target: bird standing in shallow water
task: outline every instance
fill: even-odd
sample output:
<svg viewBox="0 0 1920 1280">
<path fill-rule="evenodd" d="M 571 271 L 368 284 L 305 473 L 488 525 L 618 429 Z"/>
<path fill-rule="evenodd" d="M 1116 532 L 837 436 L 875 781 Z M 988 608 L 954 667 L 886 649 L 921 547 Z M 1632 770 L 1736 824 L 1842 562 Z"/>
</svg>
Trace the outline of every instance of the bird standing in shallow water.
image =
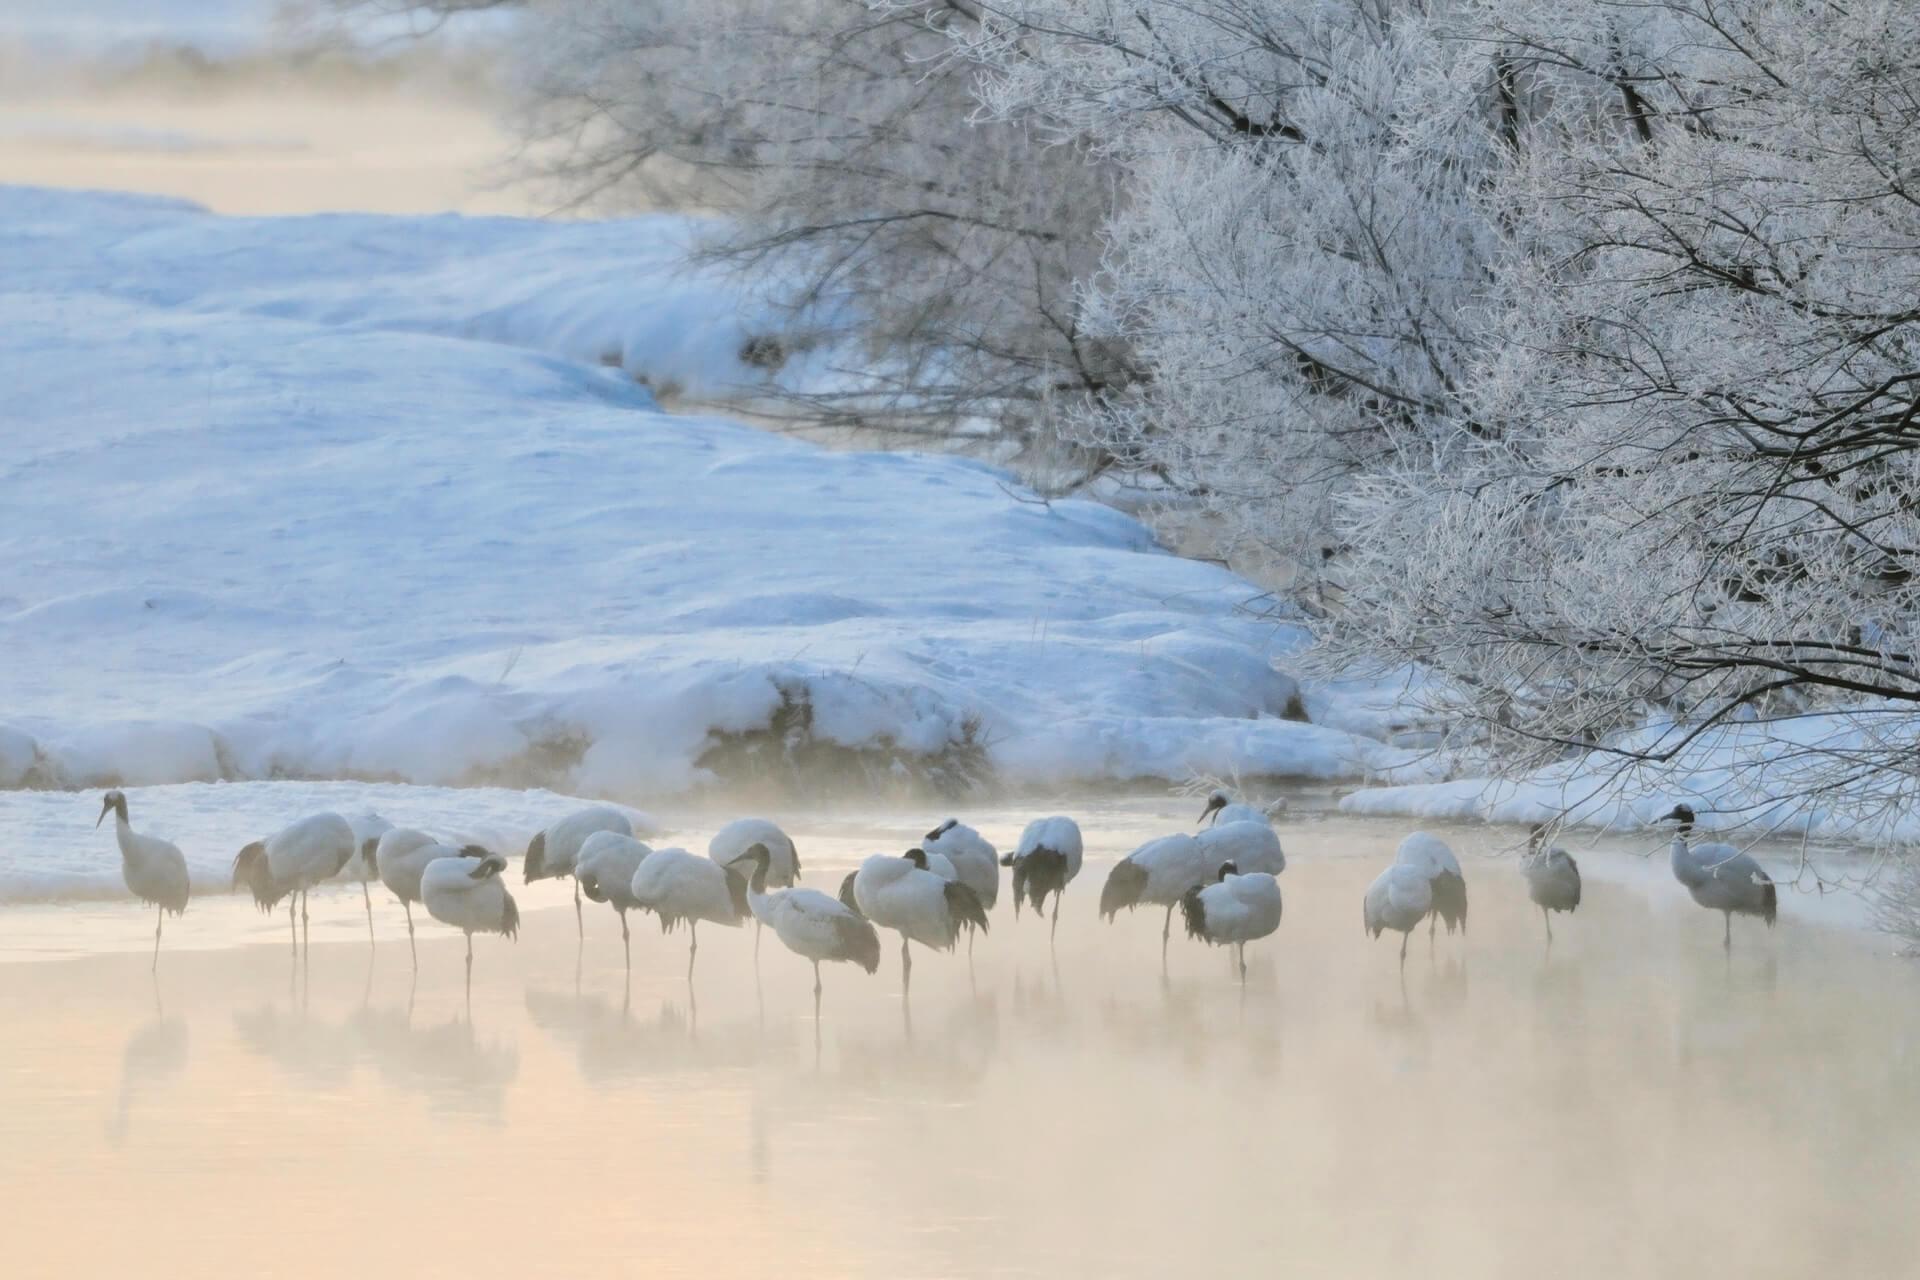
<svg viewBox="0 0 1920 1280">
<path fill-rule="evenodd" d="M 1576 861 L 1563 849 L 1544 847 L 1548 828 L 1538 823 L 1530 831 L 1528 853 L 1522 864 L 1530 899 L 1541 908 L 1546 930 L 1547 945 L 1551 947 L 1553 939 L 1550 916 L 1553 911 L 1572 913 L 1581 904 L 1582 882 Z"/>
<path fill-rule="evenodd" d="M 1400 967 L 1403 975 L 1408 941 L 1411 933 L 1433 908 L 1433 892 L 1430 878 L 1421 869 L 1396 862 L 1388 867 L 1370 886 L 1363 901 L 1363 920 L 1365 931 L 1374 939 L 1387 930 L 1403 932 L 1403 941 L 1400 950 Z"/>
<path fill-rule="evenodd" d="M 466 936 L 466 997 L 471 1011 L 472 936 L 476 932 L 500 933 L 510 940 L 517 938 L 520 912 L 500 877 L 507 864 L 504 856 L 482 850 L 482 857 L 460 856 L 439 858 L 427 864 L 421 876 L 421 898 L 431 917 L 462 930 Z"/>
<path fill-rule="evenodd" d="M 544 878 L 573 877 L 578 853 L 585 840 L 596 831 L 606 830 L 629 836 L 633 834 L 632 823 L 626 814 L 608 806 L 595 806 L 569 815 L 553 823 L 533 837 L 528 846 L 523 862 L 523 881 L 528 884 Z M 584 921 L 580 887 L 576 877 L 574 887 L 577 930 L 584 941 Z"/>
<path fill-rule="evenodd" d="M 1162 962 L 1165 973 L 1173 912 L 1189 889 L 1205 880 L 1209 871 L 1206 850 L 1194 836 L 1180 833 L 1149 841 L 1113 867 L 1102 890 L 1099 913 L 1109 921 L 1122 909 L 1130 910 L 1142 904 L 1162 905 L 1167 908 L 1163 931 Z"/>
<path fill-rule="evenodd" d="M 1434 935 L 1440 922 L 1444 921 L 1450 935 L 1458 928 L 1464 934 L 1468 909 L 1466 888 L 1460 864 L 1448 845 L 1425 832 L 1413 832 L 1402 841 L 1396 852 L 1395 863 L 1414 869 L 1429 881 L 1431 899 L 1430 938 Z"/>
<path fill-rule="evenodd" d="M 1731 955 L 1731 916 L 1735 913 L 1763 918 L 1770 929 L 1777 919 L 1777 889 L 1771 878 L 1754 858 L 1726 843 L 1690 844 L 1695 818 L 1694 810 L 1682 803 L 1662 818 L 1680 824 L 1670 846 L 1670 865 L 1676 879 L 1687 888 L 1694 901 L 1705 908 L 1722 911 L 1724 924 L 1723 947 Z"/>
<path fill-rule="evenodd" d="M 422 881 L 425 870 L 435 860 L 450 857 L 485 857 L 488 851 L 477 846 L 459 848 L 439 842 L 425 833 L 411 828 L 393 828 L 383 833 L 376 842 L 375 866 L 382 883 L 401 901 L 406 915 L 411 956 L 417 972 L 417 951 L 411 905 L 422 899 Z"/>
<path fill-rule="evenodd" d="M 822 988 L 820 965 L 824 960 L 857 963 L 870 974 L 876 972 L 880 957 L 880 943 L 873 925 L 856 910 L 817 890 L 803 888 L 767 889 L 771 855 L 765 845 L 753 844 L 728 869 L 748 873 L 747 901 L 752 915 L 774 931 L 785 947 L 811 962 L 814 974 L 815 1016 L 819 1017 Z"/>
<path fill-rule="evenodd" d="M 295 950 L 306 940 L 306 897 L 311 888 L 337 875 L 357 853 L 358 845 L 352 828 L 345 818 L 335 813 L 319 813 L 300 819 L 264 841 L 253 842 L 242 849 L 233 865 L 233 885 L 236 890 L 245 884 L 262 912 L 270 912 L 283 897 L 289 901 L 290 936 L 294 930 L 294 912 L 298 905 L 300 930 L 295 939 Z"/>
<path fill-rule="evenodd" d="M 611 905 L 619 915 L 626 969 L 631 970 L 630 937 L 627 912 L 642 905 L 633 897 L 632 882 L 640 866 L 653 852 L 650 846 L 632 837 L 602 829 L 586 837 L 577 855 L 575 873 L 576 882 L 589 900 Z"/>
<path fill-rule="evenodd" d="M 156 906 L 156 926 L 152 968 L 156 972 L 164 915 L 170 911 L 177 916 L 183 914 L 189 898 L 189 878 L 184 856 L 179 848 L 168 841 L 134 832 L 130 825 L 126 798 L 120 790 L 105 793 L 96 829 L 109 811 L 116 813 L 116 840 L 122 856 L 123 879 L 128 889 L 139 898 Z"/>
<path fill-rule="evenodd" d="M 697 926 L 702 920 L 726 927 L 739 927 L 748 914 L 745 877 L 682 849 L 672 848 L 654 851 L 641 862 L 631 881 L 631 895 L 637 905 L 655 913 L 668 933 L 682 921 L 690 927 L 688 979 L 691 984 L 697 952 Z"/>
<path fill-rule="evenodd" d="M 962 927 L 988 931 L 988 917 L 976 894 L 962 881 L 946 879 L 927 868 L 927 853 L 915 847 L 902 856 L 872 855 L 863 861 L 852 884 L 859 912 L 874 924 L 897 931 L 902 937 L 903 992 L 910 988 L 911 962 L 910 943 L 916 941 L 932 949 L 951 951 Z"/>
<path fill-rule="evenodd" d="M 708 855 L 717 864 L 730 868 L 756 844 L 766 849 L 768 857 L 767 886 L 776 889 L 792 886 L 800 880 L 800 861 L 794 841 L 776 824 L 763 818 L 740 818 L 726 824 L 710 839 Z M 756 919 L 754 955 L 757 966 L 763 923 Z"/>
<path fill-rule="evenodd" d="M 1240 873 L 1234 863 L 1228 860 L 1219 867 L 1215 884 L 1191 887 L 1180 902 L 1188 935 L 1215 945 L 1234 945 L 1240 983 L 1246 982 L 1245 943 L 1276 933 L 1282 917 L 1282 899 L 1277 880 L 1270 872 Z"/>
<path fill-rule="evenodd" d="M 1047 896 L 1051 894 L 1054 900 L 1050 926 L 1050 941 L 1056 933 L 1060 903 L 1065 888 L 1080 872 L 1083 860 L 1083 843 L 1081 830 L 1073 819 L 1063 815 L 1033 820 L 1023 831 L 1015 850 L 1001 860 L 1011 871 L 1014 912 L 1017 921 L 1023 894 L 1027 897 L 1036 916 L 1043 913 Z"/>
<path fill-rule="evenodd" d="M 1000 875 L 1000 865 L 996 848 L 974 829 L 953 819 L 949 819 L 925 835 L 920 847 L 930 860 L 944 857 L 951 865 L 957 879 L 971 890 L 984 912 L 990 912 L 997 903 Z M 970 961 L 975 930 L 968 924 Z"/>
</svg>

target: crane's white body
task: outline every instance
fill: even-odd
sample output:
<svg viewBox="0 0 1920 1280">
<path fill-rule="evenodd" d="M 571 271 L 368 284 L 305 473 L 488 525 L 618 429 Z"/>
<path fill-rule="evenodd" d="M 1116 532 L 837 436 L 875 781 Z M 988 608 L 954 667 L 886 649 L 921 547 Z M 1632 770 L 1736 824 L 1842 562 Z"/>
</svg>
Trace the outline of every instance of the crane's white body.
<svg viewBox="0 0 1920 1280">
<path fill-rule="evenodd" d="M 432 918 L 468 933 L 496 933 L 513 937 L 518 931 L 518 913 L 498 870 L 505 862 L 499 855 L 477 858 L 456 851 L 434 859 L 423 868 L 421 879 L 421 900 Z"/>
<path fill-rule="evenodd" d="M 974 829 L 955 820 L 950 819 L 927 834 L 920 846 L 931 860 L 937 854 L 952 863 L 958 881 L 971 889 L 983 908 L 990 911 L 997 902 L 1000 874 L 997 849 Z"/>
<path fill-rule="evenodd" d="M 856 924 L 872 927 L 835 898 L 810 888 L 790 888 L 749 895 L 750 910 L 756 918 L 773 930 L 783 944 L 796 954 L 813 961 L 845 959 L 846 937 Z"/>
<path fill-rule="evenodd" d="M 610 904 L 618 913 L 636 909 L 642 905 L 633 895 L 633 881 L 641 865 L 654 851 L 648 844 L 631 836 L 612 831 L 602 830 L 593 833 L 584 841 L 576 857 L 575 874 L 593 901 Z"/>
<path fill-rule="evenodd" d="M 1365 931 L 1376 939 L 1384 930 L 1402 931 L 1401 963 L 1404 967 L 1407 937 L 1433 907 L 1431 878 L 1422 868 L 1396 862 L 1380 874 L 1367 890 L 1362 906 Z"/>
<path fill-rule="evenodd" d="M 609 806 L 594 806 L 573 813 L 551 824 L 531 838 L 523 862 L 523 881 L 529 883 L 543 879 L 574 876 L 579 851 L 588 837 L 601 830 L 629 836 L 633 834 L 631 821 L 625 813 Z M 579 885 L 576 878 L 574 890 L 577 929 L 583 941 L 584 925 Z"/>
<path fill-rule="evenodd" d="M 854 891 L 859 910 L 876 925 L 899 932 L 903 938 L 937 950 L 952 950 L 961 924 L 947 901 L 947 886 L 953 882 L 931 870 L 923 870 L 902 857 L 878 854 L 866 858 L 856 872 Z"/>
<path fill-rule="evenodd" d="M 869 973 L 876 972 L 879 960 L 879 940 L 873 925 L 856 910 L 819 891 L 806 888 L 767 889 L 771 855 L 762 846 L 755 849 L 748 863 L 752 869 L 746 896 L 750 911 L 761 924 L 772 929 L 785 947 L 812 963 L 817 1018 L 822 988 L 819 964 L 834 961 L 857 963 Z"/>
<path fill-rule="evenodd" d="M 484 857 L 458 856 L 438 858 L 428 863 L 421 875 L 421 898 L 431 917 L 462 930 L 466 937 L 466 985 L 469 1007 L 471 999 L 472 935 L 477 932 L 498 933 L 511 939 L 517 937 L 519 918 L 517 906 L 501 878 L 507 861 L 498 854 L 487 853 Z"/>
<path fill-rule="evenodd" d="M 709 840 L 708 857 L 725 868 L 745 855 L 748 849 L 757 844 L 762 845 L 769 851 L 769 861 L 766 882 L 769 888 L 777 889 L 792 885 L 800 879 L 800 865 L 794 841 L 776 824 L 763 818 L 740 818 L 726 824 Z"/>
<path fill-rule="evenodd" d="M 1241 944 L 1269 936 L 1277 930 L 1282 916 L 1282 899 L 1277 879 L 1268 872 L 1229 874 L 1214 884 L 1195 887 L 1188 895 L 1202 910 L 1194 935 L 1213 945 Z"/>
<path fill-rule="evenodd" d="M 415 944 L 415 927 L 411 912 L 412 903 L 422 900 L 422 882 L 426 868 L 436 860 L 448 858 L 472 858 L 484 856 L 487 851 L 473 847 L 461 848 L 440 842 L 426 833 L 411 828 L 392 828 L 380 835 L 376 843 L 374 861 L 380 880 L 402 903 L 408 927 L 410 953 L 417 969 L 417 950 Z"/>
<path fill-rule="evenodd" d="M 1068 816 L 1052 816 L 1033 820 L 1024 829 L 1013 852 L 1003 862 L 1011 869 L 1015 917 L 1019 915 L 1023 892 L 1027 896 L 1036 914 L 1043 912 L 1047 895 L 1052 893 L 1054 900 L 1052 926 L 1056 930 L 1060 900 L 1067 885 L 1079 875 L 1083 864 L 1083 837 L 1078 824 Z"/>
<path fill-rule="evenodd" d="M 1128 900 L 1116 905 L 1129 907 L 1145 904 L 1172 907 L 1194 885 L 1203 882 L 1218 865 L 1211 862 L 1205 848 L 1194 835 L 1178 833 L 1150 841 L 1136 849 L 1118 864 L 1110 875 L 1110 883 L 1123 867 L 1132 867 L 1142 874 L 1139 889 Z"/>
<path fill-rule="evenodd" d="M 916 848 L 901 858 L 875 854 L 864 860 L 854 875 L 852 886 L 856 909 L 875 924 L 901 934 L 903 991 L 910 989 L 912 941 L 937 950 L 951 950 L 961 928 L 985 932 L 989 924 L 985 909 L 971 889 L 962 881 L 946 879 L 918 864 L 927 861 L 924 851 Z"/>
<path fill-rule="evenodd" d="M 338 813 L 322 812 L 302 818 L 268 838 L 265 844 L 266 860 L 275 886 L 283 892 L 306 891 L 338 875 L 356 855 L 359 847 L 352 825 Z"/>
<path fill-rule="evenodd" d="M 654 852 L 649 845 L 631 836 L 608 830 L 600 830 L 589 835 L 581 845 L 576 858 L 575 879 L 590 900 L 609 904 L 619 916 L 626 964 L 631 965 L 630 940 L 627 912 L 641 906 L 632 893 L 632 882 L 641 865 Z"/>
<path fill-rule="evenodd" d="M 306 919 L 305 901 L 311 888 L 339 874 L 359 852 L 352 826 L 339 814 L 327 812 L 306 816 L 264 840 L 244 847 L 234 862 L 234 888 L 245 882 L 261 911 L 270 911 L 281 898 L 289 899 L 289 934 L 294 932 L 296 910 L 302 927 Z M 301 937 L 291 938 L 297 950 Z"/>
<path fill-rule="evenodd" d="M 1761 906 L 1761 888 L 1772 881 L 1755 859 L 1730 844 L 1714 842 L 1693 844 L 1684 836 L 1675 836 L 1670 847 L 1670 865 L 1675 877 L 1689 892 L 1695 902 L 1706 908 L 1731 912 L 1757 913 Z"/>
<path fill-rule="evenodd" d="M 630 882 L 630 895 L 635 905 L 660 915 L 664 927 L 670 929 L 680 922 L 707 922 L 728 927 L 739 927 L 745 914 L 744 891 L 736 896 L 729 885 L 730 878 L 744 884 L 744 880 L 711 861 L 679 848 L 657 849 L 642 861 Z"/>
<path fill-rule="evenodd" d="M 440 842 L 427 833 L 411 828 L 393 828 L 381 835 L 376 843 L 375 866 L 381 882 L 406 906 L 421 900 L 421 880 L 427 865 L 438 857 L 459 856 L 459 850 Z"/>
<path fill-rule="evenodd" d="M 1276 877 L 1266 872 L 1238 873 L 1227 870 L 1215 883 L 1191 888 L 1181 902 L 1189 935 L 1215 945 L 1233 945 L 1236 950 L 1236 962 L 1242 983 L 1246 976 L 1244 945 L 1275 933 L 1282 918 L 1282 897 Z"/>
<path fill-rule="evenodd" d="M 1467 912 L 1466 888 L 1461 865 L 1447 843 L 1425 832 L 1416 831 L 1403 839 L 1396 852 L 1395 863 L 1413 870 L 1426 878 L 1430 889 L 1432 919 L 1430 932 L 1443 920 L 1450 935 L 1457 927 L 1464 929 Z"/>
<path fill-rule="evenodd" d="M 1731 845 L 1715 842 L 1694 845 L 1690 840 L 1692 824 L 1690 815 L 1670 845 L 1670 867 L 1675 877 L 1699 906 L 1723 912 L 1724 945 L 1731 951 L 1731 915 L 1740 914 L 1760 917 L 1772 928 L 1777 916 L 1777 887 L 1755 858 Z"/>
<path fill-rule="evenodd" d="M 575 874 L 578 853 L 589 836 L 602 830 L 629 836 L 633 834 L 631 822 L 625 813 L 608 806 L 596 806 L 575 812 L 551 824 L 536 835 L 529 847 L 524 873 L 527 881 L 568 876 Z"/>
<path fill-rule="evenodd" d="M 1037 853 L 1049 851 L 1060 854 L 1064 861 L 1067 882 L 1078 876 L 1083 864 L 1083 835 L 1077 822 L 1070 817 L 1057 815 L 1033 820 L 1022 830 L 1013 857 L 1016 863 Z"/>
<path fill-rule="evenodd" d="M 1438 875 L 1449 872 L 1457 876 L 1463 875 L 1461 866 L 1453 852 L 1446 843 L 1428 833 L 1417 831 L 1406 836 L 1396 850 L 1395 864 L 1414 868 L 1431 880 Z"/>
<path fill-rule="evenodd" d="M 183 915 L 190 893 L 189 877 L 184 854 L 177 846 L 161 838 L 136 832 L 131 828 L 127 817 L 117 815 L 115 827 L 116 840 L 122 859 L 123 879 L 129 891 L 142 900 L 172 914 Z"/>
<path fill-rule="evenodd" d="M 136 832 L 131 828 L 125 796 L 117 790 L 105 794 L 102 813 L 111 808 L 115 813 L 115 838 L 121 855 L 124 884 L 135 896 L 156 907 L 155 945 L 152 965 L 156 970 L 164 913 L 184 914 L 190 894 L 190 883 L 184 854 L 177 846 L 161 838 Z"/>
<path fill-rule="evenodd" d="M 1577 863 L 1566 850 L 1556 847 L 1543 847 L 1546 832 L 1544 827 L 1536 827 L 1530 836 L 1529 849 L 1521 865 L 1530 900 L 1541 909 L 1549 948 L 1553 939 L 1550 913 L 1557 911 L 1570 913 L 1576 910 L 1582 899 L 1582 882 Z"/>
<path fill-rule="evenodd" d="M 1131 909 L 1142 904 L 1165 905 L 1162 946 L 1163 971 L 1166 964 L 1173 911 L 1188 890 L 1205 881 L 1217 867 L 1196 836 L 1180 833 L 1150 840 L 1113 867 L 1103 888 L 1100 911 L 1109 920 L 1122 908 Z"/>
<path fill-rule="evenodd" d="M 703 921 L 727 927 L 738 927 L 747 913 L 744 878 L 710 860 L 679 848 L 657 849 L 644 859 L 631 880 L 630 893 L 637 906 L 658 914 L 664 929 L 670 931 L 680 922 L 688 923 L 690 936 L 688 979 L 692 977 L 697 948 L 697 924 Z"/>
<path fill-rule="evenodd" d="M 1227 821 L 1223 820 L 1198 832 L 1194 838 L 1202 847 L 1207 858 L 1216 865 L 1231 861 L 1245 874 L 1262 873 L 1277 876 L 1285 870 L 1286 862 L 1280 841 L 1273 828 L 1264 821 L 1244 820 Z"/>
</svg>

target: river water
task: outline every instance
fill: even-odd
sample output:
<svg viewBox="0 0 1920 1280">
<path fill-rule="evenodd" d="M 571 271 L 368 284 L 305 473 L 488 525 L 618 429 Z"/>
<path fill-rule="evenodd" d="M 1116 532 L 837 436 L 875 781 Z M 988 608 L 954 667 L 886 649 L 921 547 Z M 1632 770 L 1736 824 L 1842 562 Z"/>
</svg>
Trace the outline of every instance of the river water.
<svg viewBox="0 0 1920 1280">
<path fill-rule="evenodd" d="M 1472 912 L 1466 937 L 1417 935 L 1402 979 L 1394 940 L 1363 937 L 1359 896 L 1407 825 L 1308 813 L 1284 823 L 1286 916 L 1278 937 L 1249 949 L 1250 982 L 1240 987 L 1224 954 L 1177 937 L 1163 978 L 1157 912 L 1097 921 L 1098 886 L 1115 855 L 1192 817 L 1190 801 L 1160 796 L 1085 800 L 1090 866 L 1069 891 L 1057 941 L 1003 900 L 973 957 L 920 954 L 907 1000 L 892 945 L 877 975 L 830 968 L 817 1024 L 808 967 L 769 938 L 755 967 L 751 933 L 708 929 L 689 985 L 684 938 L 638 923 L 629 982 L 612 913 L 590 905 L 582 948 L 563 887 L 514 886 L 526 914 L 521 940 L 477 939 L 472 1011 L 464 1003 L 459 935 L 423 921 L 416 980 L 397 908 L 378 901 L 375 949 L 357 888 L 314 895 L 312 957 L 295 965 L 283 929 L 230 898 L 199 899 L 170 929 L 157 980 L 146 972 L 151 918 L 128 903 L 11 907 L 0 922 L 0 1193 L 14 1274 L 407 1271 L 430 1275 L 607 1274 L 847 1276 L 1256 1274 L 1502 1276 L 1907 1275 L 1920 1246 L 1912 1205 L 1920 1191 L 1920 1021 L 1912 969 L 1832 902 L 1786 893 L 1778 929 L 1738 921 L 1729 958 L 1716 916 L 1692 907 L 1643 838 L 1571 843 L 1587 870 L 1587 900 L 1548 949 L 1501 830 L 1444 830 L 1467 862 Z M 927 816 L 837 812 L 795 822 L 811 883 L 830 889 L 861 854 L 906 845 Z M 1031 813 L 985 809 L 969 816 L 1003 844 Z M 716 820 L 678 814 L 689 843 Z"/>
</svg>

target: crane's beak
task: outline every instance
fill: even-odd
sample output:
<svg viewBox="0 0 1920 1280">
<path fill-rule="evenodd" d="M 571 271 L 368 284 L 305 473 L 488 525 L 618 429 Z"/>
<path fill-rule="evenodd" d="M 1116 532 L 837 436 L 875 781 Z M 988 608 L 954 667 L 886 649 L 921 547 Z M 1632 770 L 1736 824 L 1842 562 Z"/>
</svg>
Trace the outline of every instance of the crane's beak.
<svg viewBox="0 0 1920 1280">
<path fill-rule="evenodd" d="M 1217 815 L 1218 811 L 1224 808 L 1224 802 L 1220 797 L 1216 796 L 1210 798 L 1208 802 L 1196 824 L 1204 822 L 1212 815 Z"/>
<path fill-rule="evenodd" d="M 105 815 L 112 806 L 104 804 L 96 820 L 95 829 L 103 822 Z"/>
</svg>

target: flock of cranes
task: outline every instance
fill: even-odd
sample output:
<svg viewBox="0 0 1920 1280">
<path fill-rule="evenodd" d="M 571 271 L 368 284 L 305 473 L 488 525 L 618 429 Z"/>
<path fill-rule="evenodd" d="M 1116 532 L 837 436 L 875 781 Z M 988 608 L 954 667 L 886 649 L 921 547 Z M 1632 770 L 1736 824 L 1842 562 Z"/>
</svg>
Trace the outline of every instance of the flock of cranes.
<svg viewBox="0 0 1920 1280">
<path fill-rule="evenodd" d="M 837 896 L 799 886 L 802 864 L 792 839 L 770 820 L 742 818 L 716 832 L 704 857 L 679 848 L 654 849 L 639 839 L 622 811 L 598 805 L 572 813 L 533 836 L 522 864 L 526 882 L 566 876 L 574 881 L 577 928 L 584 939 L 583 898 L 614 908 L 631 968 L 629 912 L 651 912 L 667 932 L 687 927 L 689 982 L 697 960 L 699 924 L 737 928 L 752 918 L 758 933 L 770 928 L 784 947 L 812 964 L 817 1015 L 823 963 L 851 963 L 873 974 L 881 961 L 880 928 L 900 934 L 903 987 L 911 983 L 912 943 L 946 952 L 988 930 L 1004 867 L 1010 870 L 1016 920 L 1023 898 L 1038 916 L 1051 895 L 1050 939 L 1057 926 L 1060 900 L 1083 866 L 1083 835 L 1073 819 L 1056 815 L 1031 822 L 1004 858 L 976 830 L 950 818 L 902 855 L 874 854 L 845 876 Z M 371 880 L 377 879 L 404 905 L 415 966 L 413 903 L 466 935 L 467 988 L 470 999 L 474 933 L 518 936 L 519 910 L 503 879 L 508 859 L 479 845 L 456 846 L 369 815 L 353 819 L 321 812 L 243 847 L 233 863 L 233 889 L 246 888 L 264 913 L 285 902 L 295 954 L 306 944 L 307 896 L 311 888 L 346 873 L 361 880 L 372 940 Z M 1215 790 L 1202 813 L 1200 829 L 1149 840 L 1110 869 L 1098 906 L 1103 919 L 1141 906 L 1163 906 L 1162 968 L 1177 908 L 1190 938 L 1232 948 L 1241 982 L 1246 981 L 1245 946 L 1276 933 L 1283 913 L 1279 882 L 1287 862 L 1268 813 Z M 1421 922 L 1465 932 L 1468 908 L 1465 874 L 1450 847 L 1429 833 L 1414 832 L 1364 894 L 1362 919 L 1369 936 L 1400 932 L 1403 969 L 1409 937 Z M 1734 913 L 1776 921 L 1776 885 L 1753 858 L 1727 844 L 1692 844 L 1694 812 L 1681 804 L 1664 817 L 1677 824 L 1670 851 L 1671 872 L 1700 906 L 1723 913 L 1728 951 Z M 132 830 L 124 793 L 106 792 L 96 828 L 111 811 L 127 889 L 157 909 L 153 966 L 157 967 L 164 915 L 184 913 L 190 892 L 185 858 L 175 844 Z M 1522 868 L 1530 899 L 1541 911 L 1551 947 L 1551 912 L 1573 912 L 1581 902 L 1580 869 L 1564 849 L 1546 847 L 1545 828 L 1535 827 Z"/>
</svg>

